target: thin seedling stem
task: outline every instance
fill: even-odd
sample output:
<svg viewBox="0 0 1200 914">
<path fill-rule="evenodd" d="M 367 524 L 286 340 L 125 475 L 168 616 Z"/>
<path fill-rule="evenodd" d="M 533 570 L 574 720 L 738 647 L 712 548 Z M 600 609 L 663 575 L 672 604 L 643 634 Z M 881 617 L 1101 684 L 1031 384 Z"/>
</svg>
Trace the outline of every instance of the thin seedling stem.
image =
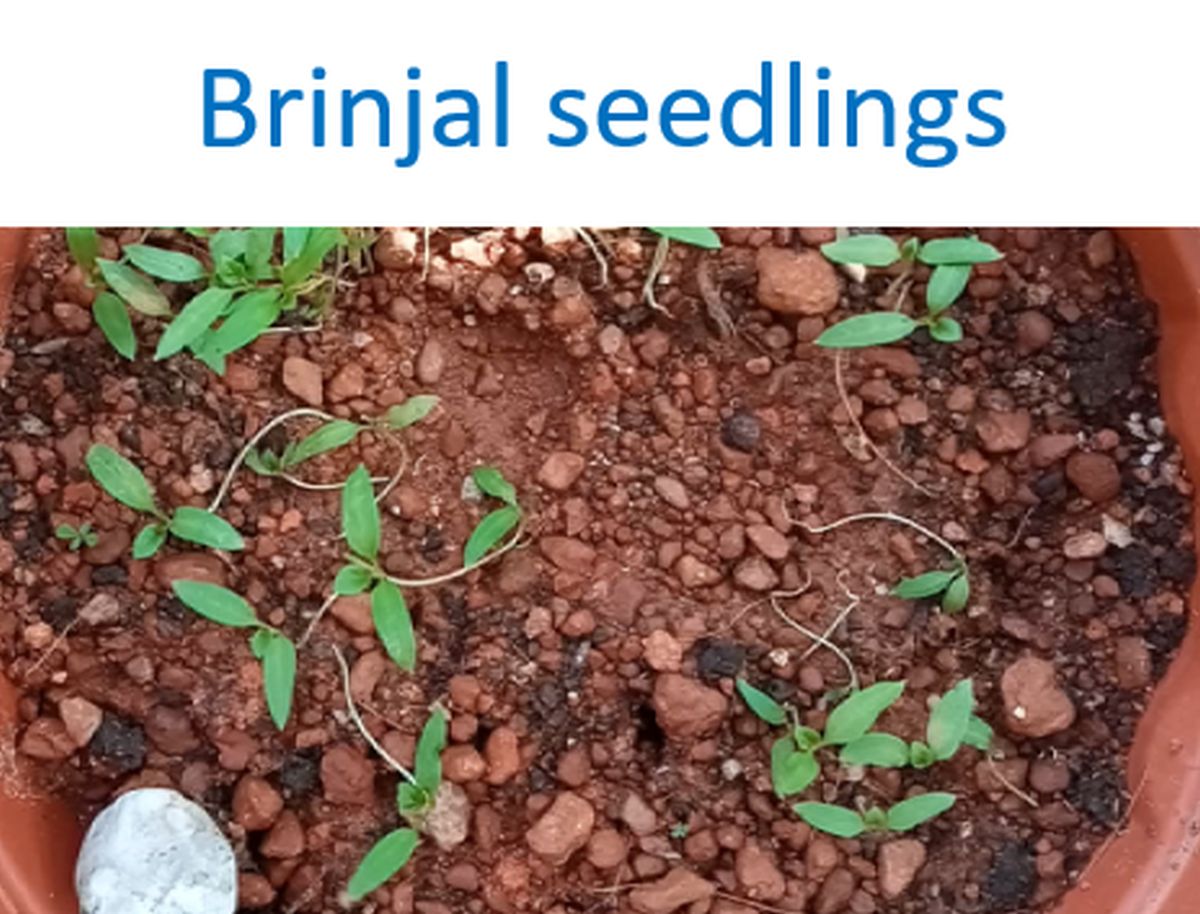
<svg viewBox="0 0 1200 914">
<path fill-rule="evenodd" d="M 870 521 L 885 521 L 904 525 L 922 534 L 942 548 L 958 563 L 964 563 L 964 558 L 960 552 L 944 538 L 918 522 L 903 515 L 891 512 L 865 512 L 844 517 L 829 524 L 814 527 L 803 523 L 798 523 L 806 532 L 817 535 L 827 533 L 852 523 Z"/>
<path fill-rule="evenodd" d="M 598 265 L 600 273 L 600 280 L 598 288 L 605 288 L 608 284 L 609 273 L 608 262 L 596 241 L 588 229 L 581 227 L 575 227 L 575 230 L 590 250 Z"/>
<path fill-rule="evenodd" d="M 654 288 L 660 275 L 667 258 L 670 243 L 668 237 L 662 236 L 657 243 L 643 288 L 643 296 L 646 302 L 652 309 L 665 314 L 670 314 L 656 299 Z"/>
<path fill-rule="evenodd" d="M 348 713 L 360 733 L 367 742 L 390 766 L 415 787 L 419 786 L 414 776 L 408 769 L 393 758 L 374 738 L 365 725 L 355 705 L 351 691 L 349 667 L 340 649 L 335 645 L 331 645 L 331 649 L 339 665 L 342 677 L 343 686 Z"/>
<path fill-rule="evenodd" d="M 323 411 L 306 407 L 302 407 L 287 411 L 276 416 L 263 425 L 250 439 L 235 458 L 208 509 L 210 513 L 216 513 L 227 494 L 238 471 L 248 455 L 273 429 L 294 418 L 309 417 L 322 419 L 324 421 L 332 421 L 334 417 Z"/>
<path fill-rule="evenodd" d="M 783 622 L 818 644 L 826 648 L 837 657 L 847 669 L 850 680 L 849 684 L 852 691 L 859 688 L 859 678 L 853 663 L 848 656 L 837 644 L 821 634 L 809 629 L 790 616 L 778 602 L 779 597 L 775 594 L 771 594 L 769 600 L 771 607 Z"/>
</svg>

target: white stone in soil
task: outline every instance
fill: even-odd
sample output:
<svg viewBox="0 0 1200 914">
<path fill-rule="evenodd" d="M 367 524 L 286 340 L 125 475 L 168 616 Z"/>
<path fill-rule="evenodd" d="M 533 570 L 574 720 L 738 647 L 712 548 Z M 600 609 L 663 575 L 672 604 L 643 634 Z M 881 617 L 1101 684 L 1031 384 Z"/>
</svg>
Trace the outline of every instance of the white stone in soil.
<svg viewBox="0 0 1200 914">
<path fill-rule="evenodd" d="M 204 810 L 172 789 L 146 788 L 126 793 L 100 813 L 86 835 L 76 866 L 76 886 L 83 914 L 233 914 L 237 904 L 237 867 L 231 846 Z"/>
</svg>

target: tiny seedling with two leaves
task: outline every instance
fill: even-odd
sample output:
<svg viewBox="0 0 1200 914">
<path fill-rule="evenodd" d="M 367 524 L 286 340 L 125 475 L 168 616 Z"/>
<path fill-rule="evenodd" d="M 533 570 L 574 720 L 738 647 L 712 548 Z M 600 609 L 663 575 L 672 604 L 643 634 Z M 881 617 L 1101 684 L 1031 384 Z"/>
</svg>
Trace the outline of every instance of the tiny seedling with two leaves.
<svg viewBox="0 0 1200 914">
<path fill-rule="evenodd" d="M 971 592 L 968 568 L 965 562 L 959 558 L 951 569 L 930 571 L 913 577 L 901 580 L 891 591 L 892 595 L 909 600 L 940 598 L 941 609 L 948 614 L 960 613 L 968 604 Z"/>
<path fill-rule="evenodd" d="M 332 297 L 334 278 L 321 270 L 326 257 L 347 240 L 339 228 L 185 229 L 194 238 L 208 244 L 206 261 L 186 252 L 143 243 L 123 245 L 120 260 L 100 258 L 100 240 L 94 228 L 68 228 L 65 235 L 72 255 L 98 292 L 93 304 L 94 319 L 112 346 L 127 360 L 136 356 L 137 341 L 127 307 L 151 318 L 171 319 L 159 341 L 154 358 L 162 360 L 186 349 L 219 374 L 223 374 L 226 356 L 252 343 L 284 313 L 305 305 L 310 310 L 321 310 Z M 176 315 L 158 281 L 200 288 Z"/>
<path fill-rule="evenodd" d="M 480 492 L 500 502 L 502 506 L 493 510 L 482 518 L 469 537 L 464 547 L 463 559 L 465 566 L 472 566 L 478 563 L 510 533 L 521 521 L 522 513 L 518 503 L 515 488 L 498 469 L 488 466 L 480 466 L 472 470 L 471 479 Z"/>
<path fill-rule="evenodd" d="M 446 744 L 448 719 L 441 707 L 435 707 L 424 727 L 416 747 L 413 773 L 406 772 L 397 792 L 398 812 L 408 825 L 390 832 L 375 843 L 360 863 L 347 886 L 347 895 L 355 903 L 384 884 L 407 864 L 419 843 L 423 819 L 433 807 L 442 778 L 441 753 Z"/>
<path fill-rule="evenodd" d="M 66 523 L 58 525 L 55 531 L 56 538 L 65 542 L 70 551 L 75 552 L 85 548 L 94 547 L 98 542 L 98 536 L 90 523 L 86 522 L 77 527 Z"/>
<path fill-rule="evenodd" d="M 134 540 L 132 554 L 135 559 L 147 559 L 157 553 L 169 535 L 207 547 L 228 551 L 244 549 L 244 541 L 235 528 L 222 518 L 204 509 L 187 506 L 178 507 L 169 514 L 159 507 L 148 481 L 134 464 L 106 445 L 94 443 L 86 454 L 85 462 L 92 475 L 108 494 L 131 509 L 154 518 L 153 522 L 142 529 Z"/>
<path fill-rule="evenodd" d="M 812 827 L 837 837 L 852 839 L 866 833 L 907 832 L 949 810 L 956 802 L 955 794 L 934 792 L 914 796 L 895 804 L 885 811 L 877 807 L 868 808 L 864 813 L 836 805 L 818 802 L 803 802 L 795 804 L 793 808 L 797 815 Z"/>
<path fill-rule="evenodd" d="M 249 643 L 253 654 L 261 664 L 265 697 L 270 715 L 277 728 L 281 731 L 285 728 L 291 712 L 297 665 L 295 645 L 283 633 L 259 620 L 253 608 L 242 597 L 228 589 L 211 583 L 177 579 L 172 584 L 173 590 L 182 603 L 198 614 L 220 625 L 253 630 Z"/>
<path fill-rule="evenodd" d="M 926 289 L 925 314 L 915 318 L 899 311 L 885 311 L 853 316 L 829 328 L 816 339 L 816 344 L 823 347 L 841 349 L 883 345 L 904 339 L 923 326 L 935 341 L 954 344 L 963 338 L 962 325 L 945 313 L 961 296 L 969 281 L 973 265 L 1000 260 L 1003 255 L 994 247 L 973 237 L 936 239 L 923 243 L 912 237 L 901 246 L 888 236 L 880 234 L 861 234 L 823 245 L 821 249 L 826 258 L 836 263 L 886 268 L 900 261 L 908 272 L 917 261 L 933 267 Z"/>
<path fill-rule="evenodd" d="M 362 432 L 373 429 L 388 432 L 399 431 L 424 419 L 437 406 L 439 399 L 432 395 L 417 395 L 391 408 L 380 418 L 364 423 L 343 419 L 334 419 L 326 422 L 297 442 L 289 443 L 279 454 L 262 448 L 247 452 L 246 463 L 254 472 L 264 476 L 285 476 L 298 466 L 321 455 L 351 444 Z"/>
</svg>

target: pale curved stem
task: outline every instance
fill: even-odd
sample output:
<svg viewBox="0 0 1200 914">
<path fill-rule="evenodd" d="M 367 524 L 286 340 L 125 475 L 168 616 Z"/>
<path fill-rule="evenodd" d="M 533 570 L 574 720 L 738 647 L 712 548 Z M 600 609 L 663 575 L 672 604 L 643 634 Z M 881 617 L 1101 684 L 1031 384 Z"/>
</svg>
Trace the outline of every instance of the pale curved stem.
<svg viewBox="0 0 1200 914">
<path fill-rule="evenodd" d="M 891 512 L 866 512 L 847 516 L 828 524 L 816 527 L 796 521 L 792 521 L 809 533 L 819 535 L 853 523 L 869 521 L 886 521 L 906 526 L 922 534 L 942 548 L 957 562 L 962 563 L 964 559 L 961 553 L 947 540 L 923 525 L 905 516 Z"/>
<path fill-rule="evenodd" d="M 268 434 L 275 428 L 292 419 L 304 417 L 320 418 L 325 421 L 332 421 L 334 417 L 323 411 L 307 407 L 302 407 L 287 411 L 276 416 L 266 423 L 255 433 L 241 450 L 228 470 L 222 483 L 208 509 L 210 513 L 215 513 L 227 495 L 238 470 L 244 462 L 247 456 L 261 441 Z"/>
<path fill-rule="evenodd" d="M 850 690 L 857 690 L 859 686 L 859 678 L 856 670 L 848 655 L 834 642 L 821 634 L 809 629 L 789 615 L 778 602 L 777 594 L 772 594 L 769 599 L 771 607 L 783 622 L 821 646 L 825 647 L 839 659 L 847 669 L 850 680 Z"/>
<path fill-rule="evenodd" d="M 387 763 L 413 786 L 418 786 L 415 777 L 408 769 L 393 758 L 371 734 L 360 716 L 352 696 L 350 684 L 350 671 L 344 656 L 339 648 L 335 645 L 331 645 L 331 649 L 337 661 L 341 671 L 343 686 L 348 713 L 360 733 L 366 741 Z"/>
</svg>

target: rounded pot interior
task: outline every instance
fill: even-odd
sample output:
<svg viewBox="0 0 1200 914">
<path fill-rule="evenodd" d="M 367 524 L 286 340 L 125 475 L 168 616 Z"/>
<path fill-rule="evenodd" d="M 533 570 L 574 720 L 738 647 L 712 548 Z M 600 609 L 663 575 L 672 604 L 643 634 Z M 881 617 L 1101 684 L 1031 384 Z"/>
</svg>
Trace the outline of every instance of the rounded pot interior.
<svg viewBox="0 0 1200 914">
<path fill-rule="evenodd" d="M 1192 691 L 1200 691 L 1200 626 L 1193 625 L 1140 723 L 1127 772 L 1133 797 L 1127 825 L 1094 858 L 1079 885 L 1065 896 L 1053 914 L 1193 914 L 1200 892 L 1200 726 L 1196 727 Z M 1119 232 L 1135 259 L 1146 294 L 1159 305 L 1161 336 L 1159 362 L 1162 401 L 1168 425 L 1182 445 L 1192 480 L 1200 479 L 1200 325 L 1200 229 L 1138 229 Z M 52 798 L 33 796 L 11 773 L 11 764 L 0 766 L 0 914 L 73 914 L 78 910 L 71 876 L 82 830 L 70 810 Z M 23 229 L 0 229 L 0 340 L 4 339 L 12 284 L 27 237 Z M 17 692 L 0 676 L 0 760 L 12 757 L 12 731 L 15 727 Z M 1192 590 L 1191 613 L 1200 605 L 1200 583 Z M 1195 518 L 1200 526 L 1200 497 Z"/>
</svg>

